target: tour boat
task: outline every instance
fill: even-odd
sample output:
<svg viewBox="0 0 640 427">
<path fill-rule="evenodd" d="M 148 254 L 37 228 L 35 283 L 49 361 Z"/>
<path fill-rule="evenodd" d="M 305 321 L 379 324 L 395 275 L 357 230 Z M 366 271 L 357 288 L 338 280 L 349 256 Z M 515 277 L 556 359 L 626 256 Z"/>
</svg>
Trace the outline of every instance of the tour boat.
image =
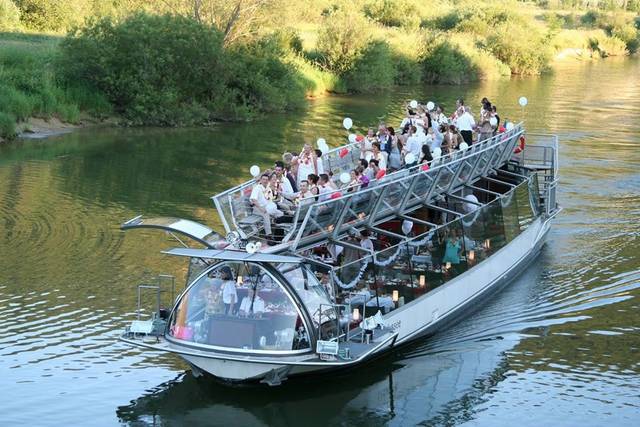
<svg viewBox="0 0 640 427">
<path fill-rule="evenodd" d="M 539 254 L 552 220 L 561 210 L 556 201 L 558 178 L 558 144 L 556 135 L 526 135 L 522 124 L 510 125 L 505 132 L 433 160 L 430 165 L 418 164 L 375 178 L 365 187 L 343 187 L 322 202 L 310 197 L 291 205 L 289 215 L 273 222 L 275 240 L 266 241 L 263 216 L 254 215 L 249 199 L 255 179 L 211 197 L 226 233 L 221 234 L 202 224 L 185 219 L 136 217 L 122 224 L 122 229 L 153 228 L 170 232 L 182 246 L 164 251 L 168 255 L 188 258 L 187 286 L 175 299 L 173 280 L 161 280 L 155 285 L 138 286 L 138 317 L 125 330 L 120 339 L 135 345 L 175 353 L 189 363 L 195 376 L 207 373 L 229 382 L 254 381 L 276 386 L 288 377 L 354 367 L 409 341 L 434 334 L 479 306 L 480 301 L 513 279 Z M 356 142 L 323 153 L 322 166 L 336 178 L 354 168 L 362 155 Z M 155 308 L 142 312 L 140 298 L 145 287 L 156 290 Z M 186 245 L 184 235 L 193 243 Z"/>
</svg>

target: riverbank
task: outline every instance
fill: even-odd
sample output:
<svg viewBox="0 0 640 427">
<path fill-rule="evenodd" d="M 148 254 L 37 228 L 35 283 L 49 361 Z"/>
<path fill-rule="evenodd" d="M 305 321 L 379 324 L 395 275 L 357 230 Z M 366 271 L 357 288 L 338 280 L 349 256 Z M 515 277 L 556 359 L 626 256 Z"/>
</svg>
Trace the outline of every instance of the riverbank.
<svg viewBox="0 0 640 427">
<path fill-rule="evenodd" d="M 83 125 L 83 117 L 98 121 L 117 116 L 123 125 L 197 126 L 219 121 L 256 119 L 269 113 L 289 111 L 303 107 L 306 99 L 333 93 L 371 93 L 397 86 L 418 86 L 426 83 L 455 84 L 545 73 L 555 61 L 571 58 L 590 59 L 633 54 L 640 44 L 640 19 L 627 12 L 570 11 L 550 10 L 516 1 L 440 1 L 437 8 L 421 9 L 406 0 L 359 0 L 351 2 L 315 2 L 305 9 L 270 1 L 268 10 L 261 1 L 251 16 L 243 10 L 233 25 L 247 26 L 241 35 L 237 27 L 223 30 L 209 23 L 213 16 L 192 15 L 188 7 L 180 12 L 166 10 L 160 5 L 93 11 L 90 7 L 82 9 L 92 19 L 64 37 L 61 32 L 77 22 L 76 18 L 55 27 L 57 34 L 39 34 L 19 32 L 0 33 L 0 65 L 6 78 L 0 81 L 0 137 L 8 141 L 23 133 L 30 118 L 56 123 L 54 132 Z M 38 21 L 25 9 L 20 17 L 26 26 Z M 83 0 L 69 0 L 84 5 Z"/>
</svg>

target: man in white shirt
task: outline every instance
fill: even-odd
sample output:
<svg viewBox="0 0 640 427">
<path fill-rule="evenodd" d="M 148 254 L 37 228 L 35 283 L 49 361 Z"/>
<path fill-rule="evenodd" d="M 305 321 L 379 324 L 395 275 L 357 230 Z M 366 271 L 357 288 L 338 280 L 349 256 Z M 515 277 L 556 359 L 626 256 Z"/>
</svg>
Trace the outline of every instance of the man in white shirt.
<svg viewBox="0 0 640 427">
<path fill-rule="evenodd" d="M 280 183 L 281 193 L 284 198 L 291 200 L 295 198 L 295 193 L 288 178 L 286 177 L 284 163 L 281 161 L 276 161 L 274 167 L 274 171 Z"/>
<path fill-rule="evenodd" d="M 282 211 L 278 210 L 274 202 L 267 198 L 267 192 L 269 181 L 269 174 L 263 174 L 260 179 L 259 183 L 253 187 L 250 198 L 250 202 L 253 204 L 253 213 L 262 216 L 264 224 L 265 234 L 270 237 L 272 233 L 271 224 L 271 216 L 278 218 L 284 215 Z"/>
<path fill-rule="evenodd" d="M 415 134 L 417 130 L 416 126 L 411 126 L 409 130 L 409 135 L 407 139 L 406 151 L 413 153 L 416 159 L 420 158 L 422 147 L 422 142 L 419 136 Z"/>
<path fill-rule="evenodd" d="M 464 140 L 468 145 L 472 145 L 472 132 L 476 125 L 475 121 L 469 107 L 464 107 L 464 111 L 457 119 L 455 124 L 458 129 Z"/>
</svg>

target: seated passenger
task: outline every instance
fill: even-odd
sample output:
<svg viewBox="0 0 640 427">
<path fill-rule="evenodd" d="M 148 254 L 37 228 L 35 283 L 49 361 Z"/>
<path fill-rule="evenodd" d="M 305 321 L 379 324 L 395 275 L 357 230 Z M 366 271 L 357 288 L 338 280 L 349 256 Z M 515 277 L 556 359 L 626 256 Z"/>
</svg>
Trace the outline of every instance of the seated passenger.
<svg viewBox="0 0 640 427">
<path fill-rule="evenodd" d="M 418 163 L 425 164 L 423 163 L 430 164 L 433 159 L 431 152 L 430 146 L 428 145 L 423 145 L 422 148 L 422 152 L 421 157 Z"/>
<path fill-rule="evenodd" d="M 239 315 L 246 317 L 254 316 L 260 318 L 265 311 L 265 302 L 253 289 L 249 289 L 248 294 L 242 301 L 239 310 Z"/>
<path fill-rule="evenodd" d="M 309 174 L 307 178 L 307 180 L 309 183 L 309 191 L 312 195 L 317 196 L 319 195 L 319 176 L 315 174 Z"/>
<path fill-rule="evenodd" d="M 261 177 L 259 183 L 255 185 L 251 193 L 250 200 L 253 206 L 253 210 L 254 214 L 262 216 L 264 224 L 265 235 L 272 236 L 271 221 L 271 217 L 279 218 L 284 215 L 282 211 L 278 210 L 277 205 L 271 200 L 267 196 L 271 194 L 271 191 L 269 187 L 269 175 L 265 173 Z"/>
<path fill-rule="evenodd" d="M 379 142 L 374 142 L 372 145 L 372 154 L 371 158 L 377 161 L 379 165 L 380 169 L 385 169 L 386 171 L 387 165 L 387 161 L 386 157 L 387 155 L 386 153 L 381 151 Z"/>
<path fill-rule="evenodd" d="M 280 186 L 283 197 L 289 200 L 294 200 L 297 189 L 295 191 L 292 185 L 286 174 L 287 173 L 285 167 L 284 163 L 281 161 L 276 161 L 274 165 L 274 171 L 280 184 Z"/>
<path fill-rule="evenodd" d="M 309 185 L 309 181 L 307 180 L 303 180 L 300 184 L 300 190 L 298 194 L 298 202 L 302 203 L 306 203 L 308 201 L 314 201 L 313 196 L 314 198 L 314 194 L 310 191 Z"/>
</svg>

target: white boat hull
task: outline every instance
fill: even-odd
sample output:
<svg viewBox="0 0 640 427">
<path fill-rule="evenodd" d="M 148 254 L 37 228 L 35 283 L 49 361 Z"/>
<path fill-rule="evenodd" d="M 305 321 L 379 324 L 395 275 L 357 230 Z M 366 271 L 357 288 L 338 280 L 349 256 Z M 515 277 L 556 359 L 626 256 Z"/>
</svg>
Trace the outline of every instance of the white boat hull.
<svg viewBox="0 0 640 427">
<path fill-rule="evenodd" d="M 406 343 L 416 338 L 434 333 L 444 325 L 458 317 L 468 308 L 494 290 L 512 280 L 530 263 L 541 248 L 550 225 L 550 219 L 538 218 L 523 232 L 506 246 L 478 265 L 436 289 L 428 295 L 402 307 L 384 317 L 388 326 L 398 333 L 396 345 Z M 190 364 L 199 370 L 223 379 L 233 381 L 243 381 L 260 380 L 276 372 L 281 372 L 283 377 L 310 373 L 339 368 L 339 365 L 325 365 L 291 361 L 282 364 L 257 362 L 253 360 L 232 360 L 216 357 L 188 355 L 178 350 L 184 346 L 172 344 L 176 351 Z M 389 347 L 385 346 L 378 351 L 383 354 Z"/>
</svg>

